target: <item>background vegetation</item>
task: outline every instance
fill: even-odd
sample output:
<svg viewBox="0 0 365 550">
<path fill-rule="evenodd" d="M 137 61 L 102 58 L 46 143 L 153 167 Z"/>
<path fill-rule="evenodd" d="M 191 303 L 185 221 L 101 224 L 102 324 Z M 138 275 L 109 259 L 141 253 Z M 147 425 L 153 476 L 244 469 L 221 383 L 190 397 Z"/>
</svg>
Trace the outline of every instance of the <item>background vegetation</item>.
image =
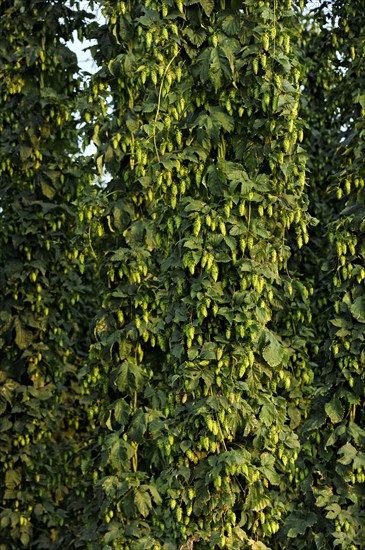
<svg viewBox="0 0 365 550">
<path fill-rule="evenodd" d="M 362 549 L 365 544 L 365 442 L 364 419 L 365 314 L 364 213 L 365 17 L 361 0 L 293 4 L 288 0 L 153 0 L 99 1 L 106 23 L 93 20 L 94 3 L 41 0 L 4 0 L 0 5 L 0 216 L 1 298 L 0 321 L 0 550 L 77 548 L 138 550 L 247 549 Z M 97 66 L 95 74 L 81 73 L 69 44 L 75 30 L 80 38 L 95 39 L 90 51 Z M 82 153 L 90 141 L 97 148 L 94 159 Z"/>
</svg>

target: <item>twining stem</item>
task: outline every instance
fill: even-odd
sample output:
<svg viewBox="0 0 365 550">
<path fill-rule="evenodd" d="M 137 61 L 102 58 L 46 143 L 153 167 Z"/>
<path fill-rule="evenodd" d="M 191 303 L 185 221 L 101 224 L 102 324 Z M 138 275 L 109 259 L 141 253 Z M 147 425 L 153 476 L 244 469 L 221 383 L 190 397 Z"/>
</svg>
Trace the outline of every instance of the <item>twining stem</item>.
<svg viewBox="0 0 365 550">
<path fill-rule="evenodd" d="M 160 158 L 157 146 L 156 133 L 156 127 L 160 111 L 162 95 L 162 91 L 165 78 L 166 75 L 170 67 L 175 59 L 179 53 L 179 49 L 177 52 L 172 58 L 167 65 L 163 74 L 159 90 L 158 101 L 156 115 L 154 121 L 153 137 L 155 150 L 158 162 L 160 162 Z"/>
</svg>

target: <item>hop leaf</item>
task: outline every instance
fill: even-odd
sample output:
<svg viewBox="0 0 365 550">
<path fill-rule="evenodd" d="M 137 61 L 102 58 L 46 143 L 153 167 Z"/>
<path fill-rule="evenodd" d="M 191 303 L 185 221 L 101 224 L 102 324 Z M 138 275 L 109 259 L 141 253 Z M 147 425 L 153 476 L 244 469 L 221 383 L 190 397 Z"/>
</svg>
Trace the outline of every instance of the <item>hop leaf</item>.
<svg viewBox="0 0 365 550">
<path fill-rule="evenodd" d="M 262 353 L 265 360 L 271 367 L 275 367 L 279 365 L 283 360 L 284 352 L 282 347 L 279 342 L 275 339 L 273 335 L 270 335 L 270 341 L 268 345 L 264 348 Z"/>
</svg>

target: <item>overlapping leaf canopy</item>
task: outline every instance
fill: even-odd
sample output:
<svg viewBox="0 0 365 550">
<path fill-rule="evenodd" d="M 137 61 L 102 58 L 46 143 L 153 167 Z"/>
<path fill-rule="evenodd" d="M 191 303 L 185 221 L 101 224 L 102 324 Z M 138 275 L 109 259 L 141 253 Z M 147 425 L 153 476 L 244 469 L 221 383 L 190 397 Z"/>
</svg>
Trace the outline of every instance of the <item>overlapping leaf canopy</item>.
<svg viewBox="0 0 365 550">
<path fill-rule="evenodd" d="M 241 548 L 363 548 L 364 543 L 364 367 L 365 363 L 364 232 L 364 15 L 361 1 L 301 5 L 287 1 L 179 0 L 100 1 L 104 22 L 88 19 L 77 2 L 13 1 L 0 5 L 0 88 L 1 246 L 0 376 L 1 550 L 28 548 L 152 549 Z M 68 43 L 73 31 L 97 41 L 90 49 L 98 67 L 95 75 L 80 74 Z M 95 143 L 95 159 L 83 159 L 81 141 Z"/>
</svg>

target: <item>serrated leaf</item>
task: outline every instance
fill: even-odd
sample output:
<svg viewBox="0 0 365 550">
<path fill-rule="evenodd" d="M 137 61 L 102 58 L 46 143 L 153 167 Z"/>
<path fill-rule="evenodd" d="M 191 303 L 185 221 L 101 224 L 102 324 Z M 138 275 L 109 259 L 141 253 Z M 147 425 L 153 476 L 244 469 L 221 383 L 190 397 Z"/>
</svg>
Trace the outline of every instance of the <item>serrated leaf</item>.
<svg viewBox="0 0 365 550">
<path fill-rule="evenodd" d="M 230 81 L 232 78 L 232 72 L 230 64 L 225 53 L 223 49 L 219 47 L 215 48 L 211 48 L 210 57 L 209 76 L 212 83 L 216 91 L 220 89 L 223 81 Z"/>
<path fill-rule="evenodd" d="M 365 453 L 361 452 L 358 452 L 358 453 L 354 459 L 353 464 L 353 468 L 356 469 L 364 466 L 365 464 Z"/>
<path fill-rule="evenodd" d="M 256 486 L 254 485 L 250 487 L 244 505 L 244 509 L 257 512 L 264 509 L 270 505 L 270 499 L 261 492 L 263 491 Z"/>
<path fill-rule="evenodd" d="M 214 374 L 212 371 L 204 370 L 203 369 L 201 376 L 204 382 L 207 387 L 211 387 L 213 383 L 214 379 Z"/>
<path fill-rule="evenodd" d="M 130 407 L 127 402 L 123 399 L 119 399 L 115 404 L 113 411 L 114 411 L 114 415 L 116 422 L 122 426 L 125 426 L 128 421 L 129 417 L 129 411 Z"/>
<path fill-rule="evenodd" d="M 41 182 L 41 189 L 44 196 L 51 200 L 53 199 L 56 193 L 56 190 L 50 185 L 43 180 Z"/>
<path fill-rule="evenodd" d="M 8 417 L 4 417 L 0 418 L 0 433 L 10 430 L 12 428 L 13 424 L 9 419 Z"/>
<path fill-rule="evenodd" d="M 234 119 L 220 108 L 215 107 L 210 110 L 210 113 L 213 121 L 213 125 L 215 123 L 219 126 L 221 127 L 228 132 L 232 132 L 234 128 Z"/>
<path fill-rule="evenodd" d="M 146 414 L 139 408 L 134 415 L 131 422 L 128 432 L 129 438 L 134 441 L 138 443 L 143 443 L 143 437 L 147 429 L 147 423 Z"/>
<path fill-rule="evenodd" d="M 326 508 L 328 511 L 326 515 L 327 518 L 330 519 L 335 519 L 341 512 L 341 507 L 336 503 L 330 503 Z"/>
<path fill-rule="evenodd" d="M 188 357 L 190 361 L 193 361 L 199 354 L 199 348 L 195 346 L 192 346 L 192 347 L 188 349 Z"/>
<path fill-rule="evenodd" d="M 284 356 L 284 352 L 283 348 L 273 335 L 270 335 L 270 341 L 268 345 L 264 348 L 262 354 L 265 360 L 271 367 L 275 367 L 279 365 L 282 361 Z"/>
<path fill-rule="evenodd" d="M 23 547 L 27 547 L 30 541 L 30 536 L 28 532 L 24 531 L 20 533 L 20 540 L 23 546 Z"/>
<path fill-rule="evenodd" d="M 343 455 L 342 458 L 338 458 L 338 462 L 345 465 L 349 465 L 355 458 L 358 452 L 356 448 L 352 445 L 349 443 L 347 443 L 341 447 L 338 451 L 338 455 Z"/>
<path fill-rule="evenodd" d="M 265 544 L 260 541 L 256 541 L 252 539 L 248 540 L 248 542 L 251 549 L 252 550 L 271 550 Z"/>
<path fill-rule="evenodd" d="M 285 523 L 285 527 L 288 529 L 287 536 L 290 538 L 295 538 L 299 535 L 303 535 L 307 528 L 311 527 L 317 523 L 317 516 L 312 512 L 297 511 L 299 512 L 295 512 L 288 517 Z"/>
<path fill-rule="evenodd" d="M 136 133 L 139 127 L 139 122 L 137 116 L 132 111 L 128 111 L 126 118 L 125 123 L 128 129 L 131 133 Z"/>
<path fill-rule="evenodd" d="M 22 350 L 26 349 L 31 343 L 33 339 L 33 337 L 32 332 L 28 330 L 23 327 L 19 317 L 16 317 L 14 321 L 15 331 L 16 332 L 15 341 L 16 345 Z"/>
<path fill-rule="evenodd" d="M 96 163 L 99 175 L 103 175 L 103 169 L 104 155 L 102 154 L 96 158 Z"/>
<path fill-rule="evenodd" d="M 155 486 L 156 485 L 149 485 L 148 489 L 155 503 L 158 505 L 162 504 L 162 499 L 160 495 L 160 494 Z"/>
<path fill-rule="evenodd" d="M 228 36 L 235 36 L 238 32 L 240 28 L 240 18 L 236 17 L 232 14 L 231 14 L 223 18 L 222 24 L 222 28 L 225 33 Z"/>
<path fill-rule="evenodd" d="M 330 419 L 333 424 L 337 423 L 342 421 L 344 414 L 344 409 L 340 400 L 336 395 L 332 400 L 325 404 L 325 409 L 326 413 Z"/>
<path fill-rule="evenodd" d="M 365 109 L 365 94 L 358 94 L 355 99 L 356 102 L 360 103 L 360 104 L 363 109 Z"/>
<path fill-rule="evenodd" d="M 10 327 L 12 323 L 12 316 L 9 312 L 1 311 L 0 314 L 0 334 L 4 334 Z"/>
<path fill-rule="evenodd" d="M 7 407 L 7 403 L 5 399 L 6 398 L 1 395 L 0 396 L 0 418 L 1 418 Z"/>
<path fill-rule="evenodd" d="M 134 502 L 139 511 L 141 515 L 145 518 L 149 515 L 150 510 L 152 509 L 152 505 L 151 498 L 148 492 L 144 490 L 144 491 L 137 489 L 134 496 Z"/>
<path fill-rule="evenodd" d="M 276 59 L 278 62 L 282 67 L 285 73 L 289 73 L 291 69 L 291 64 L 288 57 L 287 56 L 283 54 L 278 54 L 280 55 L 276 56 Z"/>
<path fill-rule="evenodd" d="M 267 453 L 263 453 L 261 460 L 261 466 L 259 469 L 272 485 L 280 485 L 280 475 L 275 471 L 274 464 L 275 460 L 272 454 Z"/>
<path fill-rule="evenodd" d="M 110 550 L 114 547 L 108 545 L 110 544 L 121 535 L 120 523 L 118 522 L 111 522 L 108 526 L 108 531 L 104 534 L 103 539 L 103 543 L 104 541 L 105 545 L 103 545 L 103 550 Z"/>
<path fill-rule="evenodd" d="M 268 427 L 269 426 L 274 422 L 277 416 L 277 412 L 276 409 L 272 403 L 268 400 L 267 399 L 265 403 L 262 407 L 259 417 L 263 424 Z"/>
<path fill-rule="evenodd" d="M 214 8 L 214 0 L 200 0 L 200 4 L 204 11 L 208 18 L 211 14 Z"/>
<path fill-rule="evenodd" d="M 139 525 L 141 523 L 138 521 L 130 521 L 129 523 L 125 525 L 125 534 L 129 537 L 133 537 L 140 538 L 141 536 L 141 529 Z"/>
<path fill-rule="evenodd" d="M 201 212 L 202 210 L 206 205 L 206 203 L 201 200 L 194 199 L 190 197 L 186 199 L 186 203 L 183 209 L 187 212 Z"/>
<path fill-rule="evenodd" d="M 143 383 L 145 375 L 143 371 L 140 366 L 127 361 L 124 361 L 118 369 L 117 377 L 115 382 L 117 386 L 120 391 L 124 391 L 129 390 L 129 392 L 137 390 Z"/>
<path fill-rule="evenodd" d="M 354 300 L 350 307 L 350 310 L 354 318 L 358 321 L 362 323 L 365 323 L 365 296 L 360 296 Z"/>
<path fill-rule="evenodd" d="M 208 168 L 206 174 L 207 183 L 209 190 L 214 196 L 219 197 L 223 195 L 223 188 L 225 183 L 225 179 L 224 175 L 220 172 L 214 164 L 211 164 Z"/>
<path fill-rule="evenodd" d="M 134 450 L 132 446 L 127 442 L 117 436 L 117 438 L 110 450 L 109 457 L 111 463 L 114 467 L 118 469 L 126 466 L 126 462 L 130 460 L 134 455 Z"/>
<path fill-rule="evenodd" d="M 23 162 L 28 159 L 31 155 L 33 151 L 32 147 L 27 146 L 23 144 L 21 145 L 20 146 L 20 157 L 22 162 Z"/>
<path fill-rule="evenodd" d="M 191 238 L 193 239 L 188 239 L 182 243 L 185 248 L 199 250 L 202 248 L 202 240 L 198 238 Z"/>
<path fill-rule="evenodd" d="M 157 104 L 155 103 L 145 103 L 142 108 L 142 112 L 146 113 L 150 113 L 154 111 L 157 107 Z"/>
<path fill-rule="evenodd" d="M 20 470 L 11 469 L 6 471 L 5 476 L 5 485 L 7 489 L 14 490 L 20 483 L 22 478 Z"/>
<path fill-rule="evenodd" d="M 193 75 L 198 78 L 204 83 L 209 79 L 210 57 L 212 48 L 209 47 L 204 49 L 197 58 L 195 63 L 192 68 Z"/>
<path fill-rule="evenodd" d="M 198 47 L 198 48 L 202 45 L 206 38 L 206 33 L 203 28 L 196 27 L 193 29 L 187 27 L 184 31 L 185 36 L 187 36 L 192 44 Z"/>
</svg>

